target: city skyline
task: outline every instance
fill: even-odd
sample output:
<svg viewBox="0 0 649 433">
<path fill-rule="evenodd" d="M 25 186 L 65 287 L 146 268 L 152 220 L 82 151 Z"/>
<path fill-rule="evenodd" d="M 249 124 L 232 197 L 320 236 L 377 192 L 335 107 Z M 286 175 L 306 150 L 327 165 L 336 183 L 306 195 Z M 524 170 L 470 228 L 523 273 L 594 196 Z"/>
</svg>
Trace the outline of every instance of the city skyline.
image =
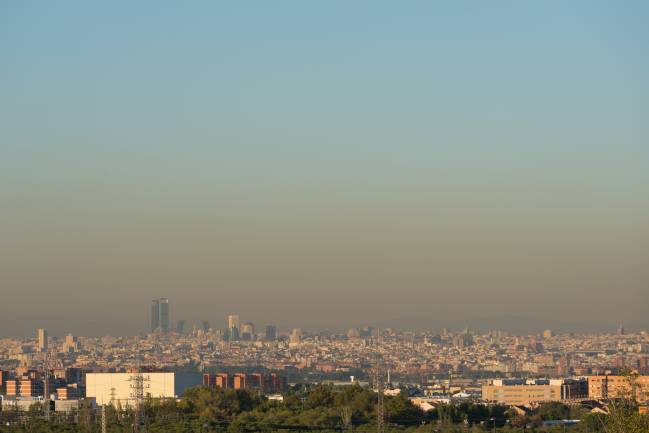
<svg viewBox="0 0 649 433">
<path fill-rule="evenodd" d="M 468 328 L 478 331 L 501 330 L 514 333 L 527 334 L 539 333 L 546 329 L 553 329 L 559 332 L 572 333 L 614 333 L 621 322 L 626 329 L 634 332 L 649 331 L 649 324 L 633 318 L 613 317 L 606 321 L 600 319 L 591 321 L 549 320 L 540 315 L 491 315 L 484 312 L 476 315 L 458 316 L 450 315 L 446 320 L 439 315 L 406 317 L 395 316 L 371 320 L 361 320 L 352 315 L 329 322 L 315 322 L 288 318 L 284 315 L 260 314 L 251 314 L 239 315 L 258 326 L 265 326 L 270 324 L 285 331 L 296 328 L 318 331 L 342 332 L 348 329 L 369 326 L 407 331 L 440 331 L 445 328 L 454 329 L 463 329 Z M 139 314 L 116 321 L 83 320 L 72 318 L 29 319 L 15 320 L 0 329 L 0 338 L 13 337 L 27 337 L 32 335 L 35 328 L 39 326 L 52 331 L 54 335 L 64 336 L 69 333 L 91 336 L 114 335 L 136 335 L 152 331 L 151 309 L 142 309 Z M 174 312 L 169 315 L 168 330 L 176 330 L 179 320 L 187 332 L 193 326 L 201 327 L 206 321 L 213 329 L 228 330 L 227 317 L 232 309 L 222 309 L 223 313 L 192 314 L 196 311 L 193 307 L 178 309 L 175 301 Z M 262 332 L 261 328 L 256 332 Z"/>
<path fill-rule="evenodd" d="M 73 332 L 74 334 L 87 337 L 110 336 L 126 336 L 150 334 L 164 335 L 169 333 L 186 334 L 201 329 L 205 332 L 209 330 L 218 333 L 222 339 L 233 341 L 252 341 L 261 335 L 267 340 L 274 340 L 281 333 L 288 335 L 297 330 L 301 333 L 303 328 L 309 332 L 346 333 L 353 329 L 385 329 L 398 332 L 438 332 L 439 334 L 463 330 L 475 332 L 506 332 L 515 335 L 542 335 L 558 333 L 563 334 L 612 334 L 623 335 L 628 332 L 635 333 L 649 332 L 649 329 L 635 326 L 628 327 L 628 323 L 618 321 L 602 328 L 592 327 L 572 327 L 540 319 L 533 321 L 527 318 L 525 327 L 513 327 L 503 326 L 504 321 L 496 322 L 494 326 L 475 324 L 480 322 L 467 320 L 440 322 L 434 320 L 427 326 L 405 326 L 403 321 L 394 325 L 383 322 L 344 324 L 340 323 L 336 326 L 306 328 L 298 323 L 282 322 L 283 326 L 278 326 L 276 321 L 259 322 L 254 318 L 244 317 L 244 322 L 239 314 L 228 313 L 225 317 L 192 319 L 172 316 L 169 298 L 156 298 L 151 301 L 149 320 L 149 326 L 130 333 L 120 334 L 112 334 L 108 332 L 93 334 Z M 37 328 L 39 350 L 47 346 L 48 328 Z M 29 333 L 25 335 L 0 335 L 1 338 L 29 337 Z M 67 338 L 72 335 L 68 328 L 61 334 Z"/>
</svg>

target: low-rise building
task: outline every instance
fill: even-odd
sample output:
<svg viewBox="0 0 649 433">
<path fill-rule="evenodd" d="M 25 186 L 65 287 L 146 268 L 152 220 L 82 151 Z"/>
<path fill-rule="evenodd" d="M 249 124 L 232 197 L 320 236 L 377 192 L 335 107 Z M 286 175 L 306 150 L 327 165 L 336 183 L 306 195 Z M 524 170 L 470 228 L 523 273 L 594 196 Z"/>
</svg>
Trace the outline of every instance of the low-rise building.
<svg viewBox="0 0 649 433">
<path fill-rule="evenodd" d="M 588 382 L 584 379 L 500 379 L 496 380 L 492 380 L 487 384 L 482 386 L 482 399 L 491 402 L 510 405 L 527 406 L 538 403 L 554 401 L 563 401 L 580 399 L 584 399 L 588 397 Z"/>
<path fill-rule="evenodd" d="M 144 372 L 140 373 L 86 373 L 86 397 L 95 399 L 97 405 L 111 404 L 125 406 L 133 406 L 136 398 L 135 388 L 138 381 L 142 380 L 142 389 L 144 398 L 176 398 L 182 395 L 187 388 L 201 385 L 201 375 L 197 373 L 151 372 Z"/>
</svg>

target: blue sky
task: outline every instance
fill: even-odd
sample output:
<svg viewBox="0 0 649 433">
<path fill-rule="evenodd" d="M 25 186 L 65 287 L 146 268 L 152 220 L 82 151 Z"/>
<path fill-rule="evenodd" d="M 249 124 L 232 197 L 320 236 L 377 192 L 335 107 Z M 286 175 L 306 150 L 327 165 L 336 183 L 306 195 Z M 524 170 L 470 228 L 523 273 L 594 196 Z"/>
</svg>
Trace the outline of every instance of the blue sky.
<svg viewBox="0 0 649 433">
<path fill-rule="evenodd" d="M 310 303 L 307 294 L 325 291 L 335 297 L 352 292 L 358 304 L 377 286 L 383 297 L 376 310 L 389 317 L 427 316 L 417 299 L 463 304 L 451 288 L 509 298 L 513 293 L 547 291 L 547 305 L 568 293 L 567 299 L 577 301 L 588 287 L 602 297 L 614 290 L 638 301 L 638 311 L 617 304 L 614 316 L 637 315 L 638 326 L 649 325 L 638 313 L 648 306 L 649 273 L 642 269 L 649 252 L 649 79 L 649 3 L 641 1 L 499 2 L 190 2 L 75 2 L 43 3 L 23 1 L 0 6 L 0 210 L 4 216 L 0 257 L 6 265 L 3 291 L 47 296 L 49 286 L 72 296 L 81 293 L 135 295 L 145 311 L 147 298 L 180 294 L 178 286 L 187 284 L 192 295 L 227 301 L 216 310 L 196 314 L 222 316 L 233 310 L 272 322 L 273 317 L 228 294 L 235 288 L 253 297 L 275 290 L 279 311 L 288 299 L 301 309 Z M 474 279 L 457 278 L 457 272 L 429 272 L 441 258 L 441 269 L 481 269 L 486 257 L 491 266 Z M 387 312 L 390 294 L 400 283 L 407 299 Z M 328 325 L 326 316 L 296 314 L 295 320 L 314 325 Z M 175 306 L 188 318 L 196 307 L 190 299 Z M 344 316 L 348 322 L 371 320 L 350 309 Z M 141 270 L 174 269 L 172 277 Z M 521 302 L 506 305 L 531 314 Z M 183 247 L 184 254 L 156 254 Z M 112 254 L 124 247 L 129 260 Z M 224 266 L 214 278 L 214 262 Z"/>
</svg>

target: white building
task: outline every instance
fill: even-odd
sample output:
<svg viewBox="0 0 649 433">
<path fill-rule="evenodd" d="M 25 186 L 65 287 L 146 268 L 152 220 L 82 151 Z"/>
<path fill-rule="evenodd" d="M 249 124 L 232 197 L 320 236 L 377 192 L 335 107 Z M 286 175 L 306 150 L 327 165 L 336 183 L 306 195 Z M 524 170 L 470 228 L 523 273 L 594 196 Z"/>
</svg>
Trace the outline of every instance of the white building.
<svg viewBox="0 0 649 433">
<path fill-rule="evenodd" d="M 86 397 L 95 399 L 97 405 L 111 404 L 124 406 L 133 406 L 135 399 L 135 379 L 138 373 L 86 373 Z M 176 398 L 182 395 L 187 388 L 201 385 L 201 376 L 197 373 L 148 372 L 141 373 L 143 380 L 143 392 L 145 398 Z"/>
</svg>

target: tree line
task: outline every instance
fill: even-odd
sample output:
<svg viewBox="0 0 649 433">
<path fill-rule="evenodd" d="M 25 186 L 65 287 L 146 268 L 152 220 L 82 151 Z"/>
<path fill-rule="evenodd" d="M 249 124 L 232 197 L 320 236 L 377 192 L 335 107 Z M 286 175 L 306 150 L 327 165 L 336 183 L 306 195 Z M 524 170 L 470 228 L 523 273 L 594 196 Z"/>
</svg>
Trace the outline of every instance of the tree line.
<svg viewBox="0 0 649 433">
<path fill-rule="evenodd" d="M 291 388 L 283 397 L 283 401 L 270 400 L 255 391 L 200 387 L 190 388 L 180 400 L 147 399 L 142 405 L 140 430 L 152 433 L 184 433 L 311 432 L 370 433 L 376 430 L 377 394 L 371 389 L 359 386 L 302 385 Z M 566 428 L 573 433 L 609 432 L 649 433 L 649 422 L 646 416 L 637 415 L 637 408 L 628 406 L 622 415 L 636 423 L 637 429 L 625 425 L 623 430 L 613 430 L 612 416 L 596 415 L 585 409 L 571 408 L 560 403 L 550 403 L 539 406 L 535 411 L 520 416 L 505 406 L 466 402 L 440 405 L 426 412 L 422 411 L 408 399 L 406 393 L 385 398 L 385 420 L 388 432 L 422 433 L 483 432 L 564 432 Z M 49 420 L 44 419 L 42 410 L 37 403 L 27 412 L 6 411 L 1 414 L 0 433 L 33 433 L 100 433 L 102 412 L 85 404 L 72 414 L 52 414 Z M 110 406 L 103 409 L 108 433 L 129 433 L 133 431 L 136 417 L 131 408 L 122 409 Z M 568 418 L 583 420 L 575 426 L 544 427 L 542 421 Z"/>
</svg>

